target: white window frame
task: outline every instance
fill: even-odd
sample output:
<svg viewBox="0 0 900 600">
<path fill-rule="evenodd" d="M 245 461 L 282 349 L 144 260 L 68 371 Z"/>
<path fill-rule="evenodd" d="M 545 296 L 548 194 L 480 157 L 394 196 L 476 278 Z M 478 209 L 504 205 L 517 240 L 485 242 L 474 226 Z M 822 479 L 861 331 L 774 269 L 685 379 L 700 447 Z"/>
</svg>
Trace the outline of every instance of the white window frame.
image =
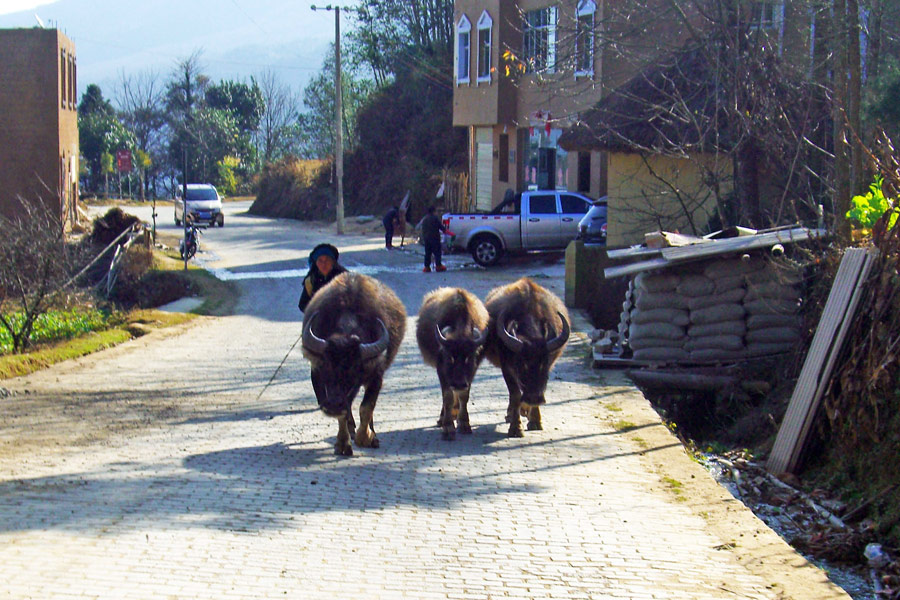
<svg viewBox="0 0 900 600">
<path fill-rule="evenodd" d="M 490 82 L 492 78 L 492 19 L 486 9 L 479 19 L 476 26 L 477 33 L 476 40 L 477 53 L 476 62 L 476 81 L 479 83 L 486 82 Z M 486 60 L 482 62 L 483 50 L 486 50 Z"/>
<path fill-rule="evenodd" d="M 526 62 L 526 72 L 531 73 L 543 71 L 549 73 L 555 72 L 556 64 L 558 9 L 555 5 L 526 11 L 523 26 L 523 57 Z M 546 24 L 531 26 L 529 19 L 529 15 L 546 12 Z M 541 54 L 541 50 L 546 50 L 546 55 Z"/>
<path fill-rule="evenodd" d="M 575 77 L 594 77 L 595 50 L 595 15 L 597 8 L 596 3 L 592 0 L 581 0 L 577 6 L 576 15 L 575 60 Z M 590 69 L 584 69 L 580 68 L 584 54 L 588 55 L 590 59 Z M 590 17 L 590 22 L 586 31 L 582 31 L 582 20 L 587 21 L 586 17 Z"/>
<path fill-rule="evenodd" d="M 455 61 L 454 59 L 455 71 L 455 76 L 457 85 L 470 84 L 471 52 L 471 23 L 464 13 L 457 23 L 456 30 L 456 42 L 454 47 Z M 464 72 L 464 76 L 460 75 Z"/>
<path fill-rule="evenodd" d="M 763 31 L 777 36 L 778 48 L 778 54 L 781 55 L 783 50 L 784 18 L 784 0 L 759 0 L 750 2 L 753 9 L 750 25 L 751 29 Z M 766 13 L 771 11 L 771 18 L 766 18 Z"/>
</svg>

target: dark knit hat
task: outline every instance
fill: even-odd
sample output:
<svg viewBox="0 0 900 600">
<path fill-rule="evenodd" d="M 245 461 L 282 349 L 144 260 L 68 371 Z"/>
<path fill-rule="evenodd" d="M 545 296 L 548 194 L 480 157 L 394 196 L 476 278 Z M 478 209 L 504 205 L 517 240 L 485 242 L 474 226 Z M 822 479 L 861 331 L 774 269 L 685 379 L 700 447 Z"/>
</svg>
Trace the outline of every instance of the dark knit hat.
<svg viewBox="0 0 900 600">
<path fill-rule="evenodd" d="M 324 243 L 316 246 L 309 255 L 309 262 L 310 266 L 314 264 L 319 257 L 323 255 L 328 255 L 336 262 L 338 261 L 339 253 L 338 249 L 330 244 Z"/>
</svg>

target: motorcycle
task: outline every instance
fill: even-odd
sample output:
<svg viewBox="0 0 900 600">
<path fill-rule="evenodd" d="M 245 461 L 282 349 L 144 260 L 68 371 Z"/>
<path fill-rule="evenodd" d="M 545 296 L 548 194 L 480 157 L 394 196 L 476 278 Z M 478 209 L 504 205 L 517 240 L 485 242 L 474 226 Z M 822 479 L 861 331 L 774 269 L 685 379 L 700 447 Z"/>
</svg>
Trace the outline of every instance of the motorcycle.
<svg viewBox="0 0 900 600">
<path fill-rule="evenodd" d="M 180 239 L 180 253 L 183 260 L 193 258 L 199 248 L 199 238 L 201 234 L 201 230 L 192 223 L 188 225 L 187 236 L 187 242 L 185 245 L 185 238 Z"/>
</svg>

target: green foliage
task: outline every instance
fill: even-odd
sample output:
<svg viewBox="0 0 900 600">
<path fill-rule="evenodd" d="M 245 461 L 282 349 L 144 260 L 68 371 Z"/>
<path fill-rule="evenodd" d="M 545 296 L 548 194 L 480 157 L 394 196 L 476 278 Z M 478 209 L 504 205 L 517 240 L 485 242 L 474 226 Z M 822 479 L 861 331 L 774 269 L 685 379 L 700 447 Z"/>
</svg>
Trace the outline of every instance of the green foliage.
<svg viewBox="0 0 900 600">
<path fill-rule="evenodd" d="M 255 131 L 258 127 L 265 108 L 262 93 L 255 80 L 251 79 L 251 85 L 232 81 L 222 81 L 218 84 L 208 87 L 206 91 L 206 103 L 211 108 L 228 111 L 235 120 L 240 131 L 246 133 Z"/>
<path fill-rule="evenodd" d="M 40 315 L 35 319 L 29 339 L 29 345 L 37 343 L 69 339 L 88 332 L 105 329 L 107 325 L 107 315 L 96 309 L 78 309 L 65 311 L 50 311 Z M 13 339 L 6 329 L 0 327 L 0 354 L 5 354 L 13 351 Z M 23 325 L 26 317 L 24 313 L 19 312 L 8 316 L 14 328 L 18 329 Z"/>
<path fill-rule="evenodd" d="M 240 159 L 233 156 L 225 156 L 216 163 L 217 169 L 217 175 L 216 184 L 220 192 L 226 195 L 234 195 L 238 183 L 235 174 L 235 168 L 240 166 Z"/>
<path fill-rule="evenodd" d="M 334 124 L 335 104 L 334 49 L 332 45 L 319 74 L 312 78 L 303 91 L 303 102 L 308 111 L 298 116 L 298 125 L 302 134 L 300 154 L 302 158 L 320 159 L 332 156 L 334 151 Z M 374 90 L 373 82 L 358 76 L 354 69 L 342 66 L 343 145 L 346 152 L 351 152 L 357 145 L 357 126 L 358 114 Z"/>
<path fill-rule="evenodd" d="M 135 146 L 134 135 L 122 125 L 115 115 L 102 112 L 91 112 L 83 115 L 79 114 L 78 120 L 79 140 L 81 153 L 88 165 L 90 175 L 88 185 L 83 186 L 87 189 L 96 190 L 99 186 L 101 173 L 113 172 L 103 170 L 102 157 L 104 153 L 114 154 L 117 149 L 133 149 Z"/>
<path fill-rule="evenodd" d="M 97 84 L 89 84 L 84 93 L 78 107 L 78 116 L 96 115 L 113 116 L 115 112 L 110 102 L 103 98 L 102 90 Z"/>
<path fill-rule="evenodd" d="M 870 229 L 882 216 L 885 212 L 892 211 L 887 228 L 893 228 L 900 214 L 900 207 L 896 207 L 896 202 L 884 196 L 882 188 L 883 178 L 877 174 L 867 194 L 854 196 L 851 201 L 853 208 L 846 213 L 846 217 L 857 222 L 865 229 Z"/>
</svg>

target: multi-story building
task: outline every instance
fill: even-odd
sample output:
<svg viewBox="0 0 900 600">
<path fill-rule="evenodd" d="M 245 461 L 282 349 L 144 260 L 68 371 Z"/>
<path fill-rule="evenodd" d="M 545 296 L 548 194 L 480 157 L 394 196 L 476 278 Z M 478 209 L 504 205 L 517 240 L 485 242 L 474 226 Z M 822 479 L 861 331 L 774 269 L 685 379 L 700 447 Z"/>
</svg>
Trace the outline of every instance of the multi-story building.
<svg viewBox="0 0 900 600">
<path fill-rule="evenodd" d="M 475 209 L 486 210 L 500 202 L 506 189 L 565 189 L 581 191 L 595 197 L 606 194 L 606 161 L 601 151 L 567 153 L 556 143 L 564 129 L 611 90 L 628 79 L 656 55 L 673 50 L 684 40 L 680 19 L 665 16 L 672 10 L 672 3 L 655 0 L 611 4 L 605 0 L 455 0 L 455 40 L 453 125 L 468 127 L 470 187 Z"/>
<path fill-rule="evenodd" d="M 61 226 L 66 227 L 74 223 L 78 191 L 79 146 L 77 125 L 76 72 L 75 44 L 58 29 L 0 29 L 0 153 L 0 213 L 10 218 L 22 213 L 22 202 L 41 203 L 59 217 Z"/>
</svg>

